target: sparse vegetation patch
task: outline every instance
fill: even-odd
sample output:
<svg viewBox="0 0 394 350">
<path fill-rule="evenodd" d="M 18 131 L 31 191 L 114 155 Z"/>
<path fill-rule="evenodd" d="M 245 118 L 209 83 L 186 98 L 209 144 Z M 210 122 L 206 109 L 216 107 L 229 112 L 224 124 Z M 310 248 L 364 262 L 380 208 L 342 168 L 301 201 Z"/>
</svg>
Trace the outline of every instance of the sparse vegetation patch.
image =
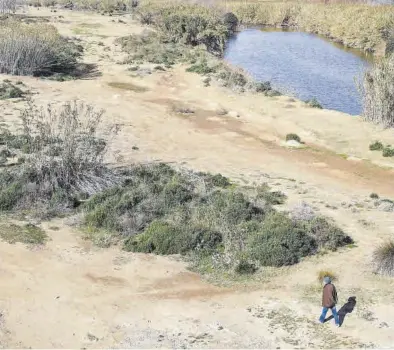
<svg viewBox="0 0 394 350">
<path fill-rule="evenodd" d="M 14 224 L 0 224 L 0 238 L 4 241 L 11 244 L 18 243 L 38 245 L 46 244 L 48 237 L 44 230 L 36 226 L 31 224 L 27 224 L 22 226 Z"/>
<path fill-rule="evenodd" d="M 283 194 L 271 191 L 267 185 L 254 188 L 233 187 L 227 179 L 220 175 L 213 175 L 183 171 L 179 172 L 164 164 L 134 166 L 123 173 L 125 180 L 121 186 L 109 189 L 92 197 L 82 206 L 85 213 L 85 223 L 90 229 L 91 234 L 97 233 L 101 238 L 104 232 L 112 232 L 112 241 L 122 242 L 124 249 L 130 251 L 161 254 L 179 254 L 191 256 L 195 267 L 199 269 L 208 264 L 213 269 L 223 269 L 238 273 L 250 273 L 260 266 L 277 266 L 290 265 L 298 262 L 304 257 L 316 253 L 322 249 L 332 250 L 351 242 L 350 238 L 334 225 L 323 218 L 317 217 L 310 221 L 291 219 L 287 213 L 277 212 L 272 205 L 284 202 Z"/>
</svg>

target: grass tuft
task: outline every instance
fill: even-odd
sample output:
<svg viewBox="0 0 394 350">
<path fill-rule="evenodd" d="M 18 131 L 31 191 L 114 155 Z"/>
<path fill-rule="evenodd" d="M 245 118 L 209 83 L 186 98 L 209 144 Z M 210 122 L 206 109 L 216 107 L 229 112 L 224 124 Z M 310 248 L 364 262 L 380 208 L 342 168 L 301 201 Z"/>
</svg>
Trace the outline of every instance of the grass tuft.
<svg viewBox="0 0 394 350">
<path fill-rule="evenodd" d="M 388 241 L 384 243 L 374 251 L 373 260 L 374 267 L 376 272 L 380 274 L 389 276 L 394 278 L 394 241 Z"/>
</svg>

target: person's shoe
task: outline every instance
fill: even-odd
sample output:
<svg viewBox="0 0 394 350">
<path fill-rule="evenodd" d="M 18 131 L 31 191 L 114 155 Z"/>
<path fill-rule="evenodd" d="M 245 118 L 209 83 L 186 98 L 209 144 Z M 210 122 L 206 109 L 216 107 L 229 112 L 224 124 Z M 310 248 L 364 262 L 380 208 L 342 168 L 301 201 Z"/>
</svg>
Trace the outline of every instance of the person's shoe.
<svg viewBox="0 0 394 350">
<path fill-rule="evenodd" d="M 339 328 L 340 326 L 340 324 L 336 324 L 335 326 Z"/>
</svg>

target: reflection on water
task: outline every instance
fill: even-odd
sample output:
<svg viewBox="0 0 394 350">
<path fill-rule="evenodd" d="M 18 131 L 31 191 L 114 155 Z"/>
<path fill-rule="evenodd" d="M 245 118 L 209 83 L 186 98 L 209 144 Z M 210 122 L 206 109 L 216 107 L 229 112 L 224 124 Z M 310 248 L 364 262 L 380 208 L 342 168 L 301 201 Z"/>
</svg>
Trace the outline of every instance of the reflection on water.
<svg viewBox="0 0 394 350">
<path fill-rule="evenodd" d="M 331 42 L 316 35 L 292 31 L 284 31 L 276 29 L 246 29 L 231 39 L 226 50 L 225 59 L 231 63 L 246 70 L 256 79 L 262 81 L 270 81 L 275 88 L 289 95 L 293 95 L 298 98 L 304 100 L 310 99 L 315 97 L 325 108 L 337 110 L 356 115 L 361 112 L 360 98 L 356 86 L 355 78 L 359 76 L 371 62 L 372 58 L 367 56 L 360 51 L 351 49 L 345 49 L 342 45 Z"/>
</svg>

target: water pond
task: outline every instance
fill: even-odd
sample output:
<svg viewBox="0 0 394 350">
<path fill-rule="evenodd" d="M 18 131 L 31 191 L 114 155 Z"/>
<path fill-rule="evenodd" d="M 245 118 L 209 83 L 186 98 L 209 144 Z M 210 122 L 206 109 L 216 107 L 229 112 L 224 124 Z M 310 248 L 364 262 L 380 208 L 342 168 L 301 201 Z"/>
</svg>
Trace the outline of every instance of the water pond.
<svg viewBox="0 0 394 350">
<path fill-rule="evenodd" d="M 274 88 L 285 94 L 304 100 L 316 98 L 324 108 L 336 110 L 355 115 L 361 114 L 361 99 L 358 92 L 356 80 L 371 63 L 371 58 L 357 50 L 347 49 L 342 45 L 334 43 L 316 35 L 302 32 L 271 29 L 250 28 L 240 32 L 229 41 L 225 54 L 225 58 L 228 62 L 245 70 L 258 81 L 270 81 Z"/>
</svg>

